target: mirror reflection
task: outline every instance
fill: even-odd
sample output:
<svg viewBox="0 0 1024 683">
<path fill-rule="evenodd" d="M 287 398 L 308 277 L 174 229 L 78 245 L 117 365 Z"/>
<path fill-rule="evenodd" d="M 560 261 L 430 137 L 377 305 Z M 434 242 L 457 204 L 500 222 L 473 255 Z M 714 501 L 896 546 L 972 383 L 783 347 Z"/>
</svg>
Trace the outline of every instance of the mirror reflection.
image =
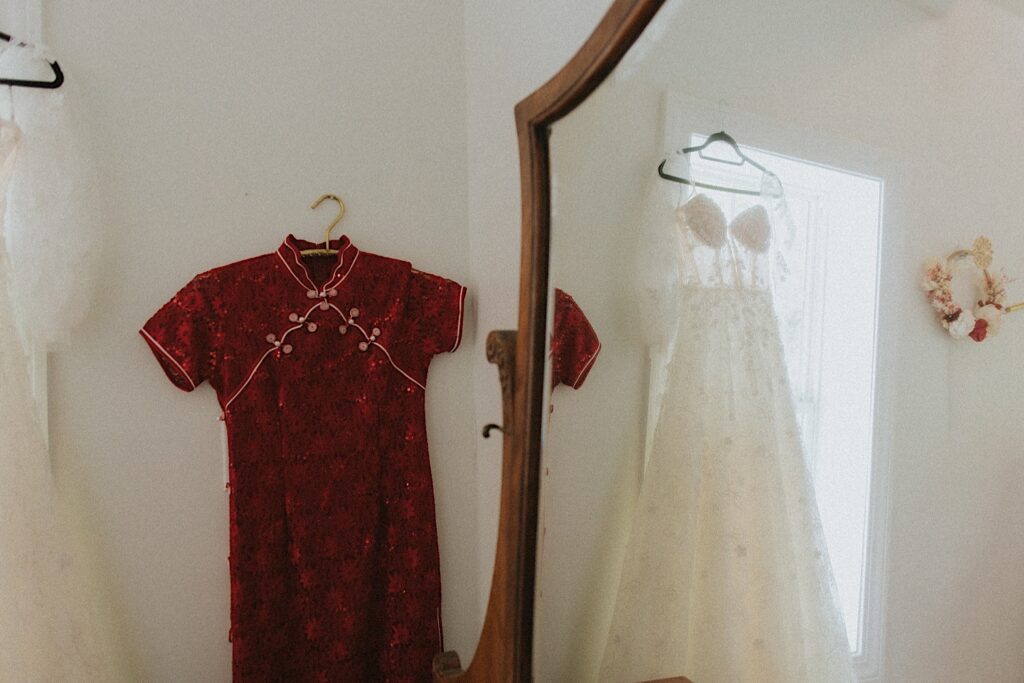
<svg viewBox="0 0 1024 683">
<path fill-rule="evenodd" d="M 1024 91 L 1017 77 L 1024 18 L 995 3 L 828 0 L 820 2 L 669 1 L 603 86 L 551 131 L 552 194 L 550 407 L 543 445 L 534 673 L 537 680 L 643 681 L 684 676 L 694 681 L 1019 680 L 1018 648 L 1024 625 L 998 594 L 1021 596 L 1010 570 L 1021 549 L 1001 553 L 975 533 L 979 523 L 991 534 L 1024 514 L 1000 481 L 1016 458 L 1006 405 L 1020 395 L 1005 368 L 1021 369 L 1011 354 L 1014 320 L 995 338 L 974 326 L 956 339 L 942 330 L 919 287 L 925 263 L 985 234 L 1004 247 L 1006 268 L 1024 245 L 1015 226 L 1015 190 L 1024 175 L 1015 140 Z M 979 597 L 963 632 L 964 605 L 952 595 Z"/>
</svg>

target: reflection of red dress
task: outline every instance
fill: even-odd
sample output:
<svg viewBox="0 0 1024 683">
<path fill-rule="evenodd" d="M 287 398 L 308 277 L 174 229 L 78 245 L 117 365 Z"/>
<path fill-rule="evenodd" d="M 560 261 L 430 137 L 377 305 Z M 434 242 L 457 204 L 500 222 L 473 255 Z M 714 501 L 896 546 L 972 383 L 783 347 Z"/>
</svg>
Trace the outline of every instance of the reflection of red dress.
<svg viewBox="0 0 1024 683">
<path fill-rule="evenodd" d="M 563 384 L 579 390 L 589 373 L 601 349 L 601 344 L 591 324 L 573 298 L 561 289 L 555 288 L 553 327 L 550 343 L 550 351 L 552 371 L 551 380 L 553 388 L 559 384 Z"/>
<path fill-rule="evenodd" d="M 172 381 L 187 392 L 206 379 L 214 387 L 223 411 L 230 444 L 230 553 L 234 681 L 430 681 L 432 656 L 440 650 L 440 582 L 433 495 L 424 419 L 424 388 L 431 356 L 459 347 L 465 288 L 450 280 L 416 271 L 408 263 L 359 251 L 345 236 L 332 245 L 340 255 L 302 259 L 297 252 L 312 245 L 289 236 L 276 252 L 221 267 L 197 276 L 148 321 L 141 332 Z"/>
</svg>

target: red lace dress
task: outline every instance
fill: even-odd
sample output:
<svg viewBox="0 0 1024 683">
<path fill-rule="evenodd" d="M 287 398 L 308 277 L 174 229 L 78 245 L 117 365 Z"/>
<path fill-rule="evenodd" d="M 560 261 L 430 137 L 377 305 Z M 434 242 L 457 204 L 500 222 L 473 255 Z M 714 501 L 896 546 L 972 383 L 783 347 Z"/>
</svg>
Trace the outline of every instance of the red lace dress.
<svg viewBox="0 0 1024 683">
<path fill-rule="evenodd" d="M 555 295 L 553 325 L 550 346 L 552 388 L 562 384 L 577 390 L 581 387 L 592 367 L 601 349 L 601 343 L 589 321 L 572 296 L 560 289 L 555 288 Z"/>
<path fill-rule="evenodd" d="M 276 252 L 213 269 L 194 278 L 150 319 L 141 331 L 172 383 L 188 392 L 205 380 L 215 388 L 227 428 L 230 457 L 230 557 L 234 681 L 430 681 L 432 656 L 441 649 L 440 582 L 433 495 L 424 416 L 424 394 L 429 363 L 434 354 L 456 350 L 461 338 L 465 288 L 453 281 L 414 270 L 409 263 L 360 251 L 345 237 L 331 243 L 339 256 L 301 258 L 298 250 L 315 246 L 289 236 Z"/>
</svg>

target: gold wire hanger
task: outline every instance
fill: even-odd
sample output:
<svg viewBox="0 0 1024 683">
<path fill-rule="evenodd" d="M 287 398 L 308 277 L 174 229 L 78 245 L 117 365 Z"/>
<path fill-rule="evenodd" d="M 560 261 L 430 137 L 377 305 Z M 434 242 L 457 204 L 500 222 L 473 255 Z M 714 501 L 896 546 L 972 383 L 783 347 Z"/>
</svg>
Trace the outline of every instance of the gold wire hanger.
<svg viewBox="0 0 1024 683">
<path fill-rule="evenodd" d="M 338 250 L 330 249 L 330 239 L 331 233 L 335 226 L 341 221 L 346 209 L 344 202 L 337 196 L 333 194 L 324 194 L 311 204 L 310 208 L 315 210 L 321 204 L 326 200 L 330 199 L 335 201 L 339 206 L 339 210 L 336 216 L 326 229 L 323 247 L 312 248 L 300 251 L 300 256 L 321 256 L 334 255 L 338 254 Z"/>
</svg>

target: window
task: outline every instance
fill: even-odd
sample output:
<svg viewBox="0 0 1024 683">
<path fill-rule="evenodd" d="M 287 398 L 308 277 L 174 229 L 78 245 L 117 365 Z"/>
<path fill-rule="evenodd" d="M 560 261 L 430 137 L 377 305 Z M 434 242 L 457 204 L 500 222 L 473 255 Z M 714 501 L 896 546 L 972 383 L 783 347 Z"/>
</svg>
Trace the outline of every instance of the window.
<svg viewBox="0 0 1024 683">
<path fill-rule="evenodd" d="M 788 299 L 782 310 L 794 312 L 779 320 L 797 416 L 814 485 L 848 636 L 855 654 L 863 653 L 867 582 L 875 580 L 867 570 L 873 516 L 871 482 L 874 450 L 875 368 L 879 255 L 883 190 L 883 180 L 744 146 L 743 152 L 771 170 L 781 179 L 794 226 L 791 234 L 777 234 L 789 274 L 774 294 Z M 718 163 L 695 154 L 690 159 L 693 175 L 705 182 L 737 187 L 758 187 L 760 172 L 749 167 Z M 741 195 L 707 191 L 732 216 L 744 207 Z M 707 136 L 692 135 L 690 145 L 700 145 Z M 719 153 L 713 145 L 706 153 Z"/>
</svg>

